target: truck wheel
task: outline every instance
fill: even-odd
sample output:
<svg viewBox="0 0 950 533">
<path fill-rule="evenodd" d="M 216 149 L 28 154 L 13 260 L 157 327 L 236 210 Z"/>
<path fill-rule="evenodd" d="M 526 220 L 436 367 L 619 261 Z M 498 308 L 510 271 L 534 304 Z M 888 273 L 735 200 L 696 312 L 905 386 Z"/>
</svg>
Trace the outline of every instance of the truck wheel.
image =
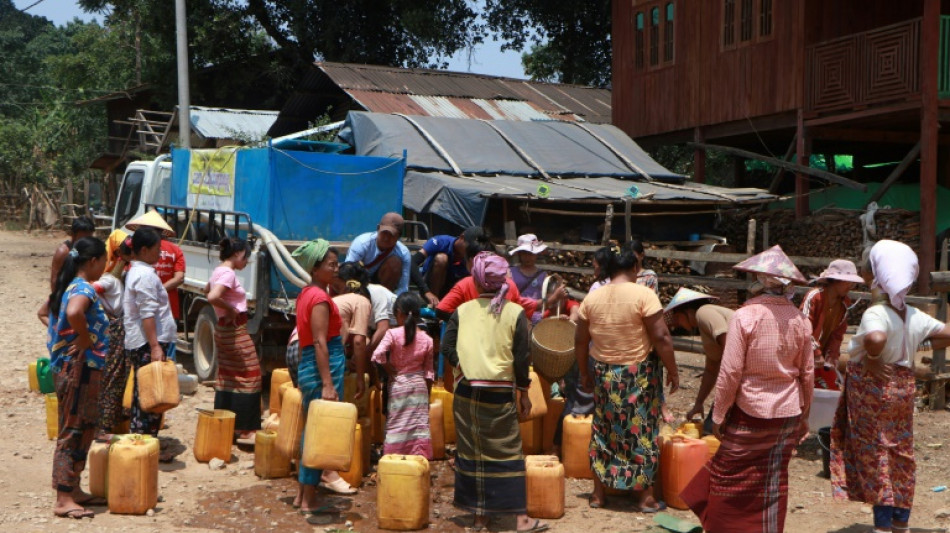
<svg viewBox="0 0 950 533">
<path fill-rule="evenodd" d="M 194 326 L 193 343 L 192 348 L 193 360 L 197 375 L 200 381 L 207 381 L 215 378 L 217 367 L 217 349 L 214 339 L 214 329 L 217 322 L 216 316 L 212 307 L 208 305 L 201 309 Z"/>
</svg>

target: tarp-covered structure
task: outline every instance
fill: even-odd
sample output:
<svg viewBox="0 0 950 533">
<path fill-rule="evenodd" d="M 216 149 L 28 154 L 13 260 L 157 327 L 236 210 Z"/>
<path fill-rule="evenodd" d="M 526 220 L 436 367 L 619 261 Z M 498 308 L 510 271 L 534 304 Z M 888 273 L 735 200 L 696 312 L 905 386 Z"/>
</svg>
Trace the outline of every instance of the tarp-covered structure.
<svg viewBox="0 0 950 533">
<path fill-rule="evenodd" d="M 685 177 L 672 172 L 660 165 L 619 129 L 609 125 L 555 121 L 517 122 L 350 112 L 340 137 L 355 148 L 356 154 L 384 157 L 408 156 L 403 199 L 404 207 L 419 213 L 434 214 L 462 227 L 483 224 L 489 200 L 493 198 L 565 202 L 583 200 L 607 203 L 626 201 L 655 204 L 663 202 L 717 205 L 768 201 L 774 197 L 759 189 L 730 189 L 685 183 Z"/>
</svg>

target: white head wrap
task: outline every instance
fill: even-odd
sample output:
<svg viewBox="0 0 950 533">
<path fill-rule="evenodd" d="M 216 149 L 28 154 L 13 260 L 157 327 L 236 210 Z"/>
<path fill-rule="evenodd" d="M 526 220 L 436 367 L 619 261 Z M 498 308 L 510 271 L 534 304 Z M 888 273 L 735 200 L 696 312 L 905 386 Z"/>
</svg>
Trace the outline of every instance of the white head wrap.
<svg viewBox="0 0 950 533">
<path fill-rule="evenodd" d="M 878 287 L 888 295 L 891 305 L 898 310 L 904 309 L 906 296 L 919 274 L 919 268 L 918 259 L 915 253 L 910 247 L 903 243 L 891 240 L 880 240 L 871 249 L 869 258 L 874 278 L 871 288 Z"/>
</svg>

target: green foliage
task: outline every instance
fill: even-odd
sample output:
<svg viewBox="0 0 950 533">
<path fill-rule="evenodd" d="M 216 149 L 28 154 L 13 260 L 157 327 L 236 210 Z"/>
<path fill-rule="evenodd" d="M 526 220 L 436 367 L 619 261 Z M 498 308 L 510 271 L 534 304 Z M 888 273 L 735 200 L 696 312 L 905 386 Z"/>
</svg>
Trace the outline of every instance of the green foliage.
<svg viewBox="0 0 950 533">
<path fill-rule="evenodd" d="M 526 71 L 533 79 L 604 87 L 610 84 L 611 76 L 611 0 L 597 0 L 585 2 L 566 0 L 485 0 L 485 16 L 488 28 L 497 33 L 505 43 L 503 49 L 524 50 L 528 43 L 532 44 L 530 51 L 524 55 L 522 61 Z"/>
<path fill-rule="evenodd" d="M 443 67 L 448 64 L 444 59 L 458 51 L 482 41 L 482 26 L 477 21 L 477 13 L 468 0 L 355 0 L 346 2 L 322 0 L 247 0 L 243 13 L 253 18 L 284 53 L 290 54 L 296 64 L 309 64 L 315 59 L 410 67 Z M 243 0 L 227 2 L 239 10 Z"/>
</svg>

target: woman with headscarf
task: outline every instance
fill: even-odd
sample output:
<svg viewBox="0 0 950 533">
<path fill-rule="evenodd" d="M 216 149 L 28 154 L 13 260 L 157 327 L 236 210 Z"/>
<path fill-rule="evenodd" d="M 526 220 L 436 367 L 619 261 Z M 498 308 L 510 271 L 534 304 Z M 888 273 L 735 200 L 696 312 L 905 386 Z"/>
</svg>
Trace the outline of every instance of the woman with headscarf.
<svg viewBox="0 0 950 533">
<path fill-rule="evenodd" d="M 319 399 L 330 401 L 341 401 L 343 397 L 343 382 L 345 358 L 341 336 L 342 321 L 336 306 L 326 291 L 339 270 L 338 253 L 325 239 L 317 239 L 308 242 L 294 250 L 292 256 L 311 277 L 311 282 L 298 295 L 296 307 L 296 319 L 299 344 L 298 384 L 303 397 L 303 412 L 307 413 L 311 400 Z M 299 488 L 293 505 L 300 507 L 300 514 L 316 514 L 324 510 L 318 504 L 317 487 L 321 482 L 322 471 L 304 467 L 298 458 L 299 472 L 298 476 Z M 301 442 L 301 451 L 306 443 Z"/>
<path fill-rule="evenodd" d="M 710 533 L 741 532 L 781 533 L 784 529 L 788 494 L 788 463 L 795 446 L 807 431 L 807 418 L 811 403 L 814 377 L 811 325 L 790 300 L 794 282 L 804 284 L 806 280 L 778 245 L 735 265 L 734 269 L 755 274 L 763 292 L 745 303 L 733 316 L 730 322 L 716 386 L 713 414 L 713 434 L 722 441 L 718 452 L 693 479 L 680 496 L 700 519 L 704 530 Z"/>
<path fill-rule="evenodd" d="M 549 526 L 526 516 L 525 466 L 519 427 L 519 411 L 526 415 L 532 407 L 527 392 L 530 381 L 528 370 L 530 349 L 528 320 L 522 307 L 505 299 L 508 264 L 504 259 L 490 252 L 481 252 L 474 259 L 471 272 L 480 296 L 457 307 L 449 320 L 441 346 L 441 352 L 455 368 L 455 393 L 453 406 L 457 436 L 457 446 L 454 502 L 456 506 L 474 513 L 474 530 L 487 529 L 491 514 L 517 514 L 517 530 L 523 532 L 545 531 Z"/>
<path fill-rule="evenodd" d="M 870 251 L 870 264 L 874 277 L 873 287 L 880 288 L 887 296 L 887 301 L 870 306 L 862 317 L 858 331 L 851 341 L 843 395 L 837 410 L 831 436 L 831 467 L 833 494 L 836 499 L 858 501 L 873 505 L 875 532 L 907 531 L 915 487 L 915 470 L 913 422 L 915 388 L 914 355 L 922 342 L 927 341 L 936 347 L 944 347 L 950 337 L 950 327 L 906 304 L 906 295 L 917 278 L 919 269 L 917 256 L 910 247 L 900 242 L 883 240 L 877 242 Z"/>
<path fill-rule="evenodd" d="M 631 242 L 621 249 L 620 255 L 609 260 L 607 267 L 612 282 L 589 294 L 581 305 L 575 337 L 575 346 L 581 390 L 594 393 L 594 409 L 590 447 L 590 461 L 594 476 L 594 489 L 588 502 L 596 509 L 606 504 L 605 488 L 630 491 L 639 512 L 656 512 L 661 508 L 653 497 L 651 488 L 660 461 L 656 442 L 662 399 L 661 362 L 668 372 L 667 382 L 672 393 L 678 389 L 678 374 L 671 338 L 662 315 L 663 308 L 655 292 L 636 282 L 640 261 Z M 595 359 L 593 373 L 588 369 L 589 356 Z"/>
<path fill-rule="evenodd" d="M 801 311 L 809 320 L 813 329 L 815 368 L 815 383 L 818 388 L 833 390 L 839 390 L 837 382 L 837 367 L 842 341 L 848 325 L 848 313 L 853 305 L 848 295 L 855 285 L 864 283 L 864 279 L 858 275 L 856 267 L 850 260 L 833 260 L 816 281 L 818 286 L 807 293 L 801 304 Z"/>
</svg>

